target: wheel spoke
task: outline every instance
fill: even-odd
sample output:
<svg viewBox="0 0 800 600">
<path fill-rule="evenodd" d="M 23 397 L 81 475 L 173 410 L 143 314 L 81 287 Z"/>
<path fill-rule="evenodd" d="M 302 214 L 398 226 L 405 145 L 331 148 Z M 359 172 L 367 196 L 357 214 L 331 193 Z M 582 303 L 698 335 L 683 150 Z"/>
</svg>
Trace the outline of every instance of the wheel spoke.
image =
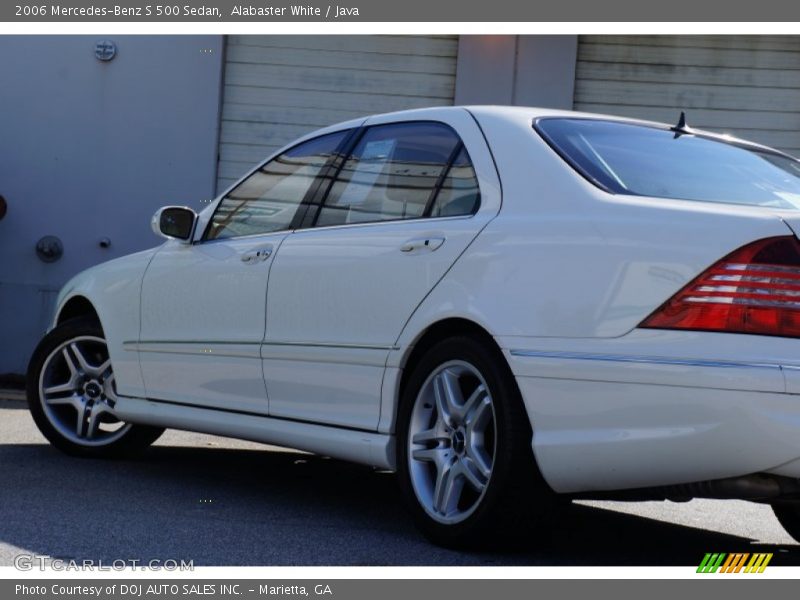
<svg viewBox="0 0 800 600">
<path fill-rule="evenodd" d="M 81 369 L 85 372 L 91 372 L 96 369 L 88 363 L 75 342 L 74 342 L 69 345 L 71 350 Z"/>
<path fill-rule="evenodd" d="M 433 384 L 433 388 L 438 416 L 438 420 L 449 425 L 451 422 L 451 416 L 446 394 L 443 374 L 439 374 L 434 379 Z"/>
<path fill-rule="evenodd" d="M 96 375 L 101 378 L 105 378 L 109 375 L 111 375 L 111 362 L 110 358 L 101 365 L 95 369 L 93 368 Z"/>
<path fill-rule="evenodd" d="M 72 378 L 76 377 L 77 371 L 74 362 L 66 347 L 62 350 L 62 354 L 69 370 Z"/>
<path fill-rule="evenodd" d="M 442 458 L 443 449 L 439 448 L 426 448 L 422 449 L 416 449 L 412 450 L 412 459 L 420 461 L 429 462 L 440 463 Z"/>
<path fill-rule="evenodd" d="M 85 429 L 89 414 L 91 409 L 85 399 L 80 398 L 79 405 L 77 412 L 77 417 L 76 432 L 77 436 L 82 438 L 85 437 Z"/>
<path fill-rule="evenodd" d="M 478 447 L 474 444 L 467 446 L 466 456 L 474 465 L 479 473 L 487 480 L 491 474 L 492 468 L 492 459 L 487 455 L 486 451 L 482 447 Z"/>
<path fill-rule="evenodd" d="M 53 394 L 57 394 L 65 392 L 74 392 L 74 383 L 70 380 L 69 382 L 62 384 L 52 386 L 44 389 L 44 393 L 46 397 Z"/>
<path fill-rule="evenodd" d="M 459 384 L 458 376 L 449 369 L 445 369 L 440 375 L 444 397 L 447 407 L 449 416 L 457 418 L 461 416 L 461 409 L 464 403 L 463 396 Z"/>
<path fill-rule="evenodd" d="M 102 413 L 107 412 L 104 405 L 95 403 L 89 412 L 86 436 L 89 439 L 93 438 L 97 432 L 98 427 L 100 422 L 99 417 Z"/>
<path fill-rule="evenodd" d="M 491 471 L 475 461 L 471 457 L 467 456 L 462 459 L 462 472 L 467 482 L 478 492 L 482 492 L 488 481 Z"/>
<path fill-rule="evenodd" d="M 71 405 L 77 408 L 79 407 L 79 403 L 80 397 L 73 393 L 68 396 L 45 397 L 45 402 L 49 405 Z"/>
<path fill-rule="evenodd" d="M 438 420 L 437 423 L 430 429 L 419 432 L 413 435 L 412 442 L 416 444 L 437 443 L 442 441 L 446 441 L 450 438 L 443 430 Z"/>
<path fill-rule="evenodd" d="M 472 421 L 476 418 L 478 414 L 486 406 L 490 406 L 491 402 L 489 400 L 485 386 L 481 384 L 473 391 L 460 409 L 460 414 L 462 421 L 468 425 Z"/>
<path fill-rule="evenodd" d="M 441 514 L 446 516 L 456 510 L 463 488 L 463 477 L 460 477 L 460 470 L 454 465 L 445 463 L 437 472 L 437 477 L 433 496 L 434 498 L 434 509 Z"/>
<path fill-rule="evenodd" d="M 492 409 L 491 400 L 487 395 L 483 395 L 480 400 L 475 402 L 473 409 L 466 422 L 466 428 L 471 435 L 484 432 L 489 424 L 492 420 Z"/>
<path fill-rule="evenodd" d="M 116 391 L 115 382 L 115 377 L 112 372 L 109 377 L 103 381 L 103 392 L 109 403 L 113 407 L 116 403 L 118 399 Z"/>
</svg>

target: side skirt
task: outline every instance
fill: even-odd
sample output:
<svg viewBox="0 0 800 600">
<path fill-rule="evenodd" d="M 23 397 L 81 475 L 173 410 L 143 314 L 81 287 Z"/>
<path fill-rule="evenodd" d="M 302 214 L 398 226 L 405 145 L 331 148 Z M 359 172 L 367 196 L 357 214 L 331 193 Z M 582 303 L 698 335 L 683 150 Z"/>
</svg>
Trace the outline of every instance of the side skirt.
<svg viewBox="0 0 800 600">
<path fill-rule="evenodd" d="M 124 421 L 132 423 L 200 432 L 287 447 L 389 470 L 395 469 L 395 439 L 390 435 L 335 427 L 246 413 L 242 413 L 136 398 L 120 397 L 115 408 L 118 417 Z"/>
</svg>

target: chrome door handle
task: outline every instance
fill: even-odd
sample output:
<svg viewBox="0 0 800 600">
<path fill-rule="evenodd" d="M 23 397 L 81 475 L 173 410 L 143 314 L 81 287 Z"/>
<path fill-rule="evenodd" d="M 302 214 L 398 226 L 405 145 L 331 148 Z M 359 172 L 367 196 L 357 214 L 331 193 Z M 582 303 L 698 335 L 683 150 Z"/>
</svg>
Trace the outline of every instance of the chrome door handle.
<svg viewBox="0 0 800 600">
<path fill-rule="evenodd" d="M 246 253 L 241 256 L 242 262 L 249 264 L 266 261 L 272 254 L 272 246 L 266 246 Z"/>
<path fill-rule="evenodd" d="M 425 249 L 431 251 L 437 250 L 445 241 L 445 237 L 441 236 L 428 236 L 410 240 L 404 243 L 400 248 L 401 251 L 407 253 L 412 251 Z"/>
</svg>

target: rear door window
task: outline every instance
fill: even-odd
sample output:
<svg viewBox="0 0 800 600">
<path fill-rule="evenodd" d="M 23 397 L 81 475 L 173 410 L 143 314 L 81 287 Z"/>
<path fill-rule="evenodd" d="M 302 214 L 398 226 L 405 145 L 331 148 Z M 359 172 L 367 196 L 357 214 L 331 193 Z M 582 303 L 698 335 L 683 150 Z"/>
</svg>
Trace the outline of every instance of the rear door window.
<svg viewBox="0 0 800 600">
<path fill-rule="evenodd" d="M 472 214 L 477 208 L 479 200 L 477 180 L 468 155 L 458 135 L 446 124 L 431 122 L 405 122 L 373 126 L 365 131 L 339 172 L 320 210 L 315 226 L 319 227 L 420 218 L 431 216 L 448 216 Z"/>
</svg>

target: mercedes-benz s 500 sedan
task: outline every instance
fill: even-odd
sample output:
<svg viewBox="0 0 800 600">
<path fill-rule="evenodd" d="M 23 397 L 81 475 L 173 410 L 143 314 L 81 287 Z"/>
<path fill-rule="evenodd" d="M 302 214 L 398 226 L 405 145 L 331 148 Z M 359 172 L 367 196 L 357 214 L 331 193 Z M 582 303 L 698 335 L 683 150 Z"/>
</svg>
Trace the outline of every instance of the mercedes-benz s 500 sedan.
<svg viewBox="0 0 800 600">
<path fill-rule="evenodd" d="M 681 118 L 675 126 L 610 117 L 530 108 L 454 107 L 416 110 L 358 119 L 308 134 L 270 157 L 198 214 L 181 206 L 158 210 L 152 228 L 167 239 L 161 246 L 89 269 L 73 278 L 60 293 L 52 327 L 31 358 L 28 383 L 29 406 L 38 426 L 55 447 L 80 456 L 118 455 L 151 444 L 165 427 L 192 430 L 276 444 L 393 470 L 416 522 L 433 541 L 452 546 L 476 545 L 503 531 L 546 527 L 564 499 L 579 497 L 646 499 L 737 498 L 770 504 L 788 532 L 800 540 L 800 165 L 792 156 L 757 144 L 693 129 Z"/>
</svg>

